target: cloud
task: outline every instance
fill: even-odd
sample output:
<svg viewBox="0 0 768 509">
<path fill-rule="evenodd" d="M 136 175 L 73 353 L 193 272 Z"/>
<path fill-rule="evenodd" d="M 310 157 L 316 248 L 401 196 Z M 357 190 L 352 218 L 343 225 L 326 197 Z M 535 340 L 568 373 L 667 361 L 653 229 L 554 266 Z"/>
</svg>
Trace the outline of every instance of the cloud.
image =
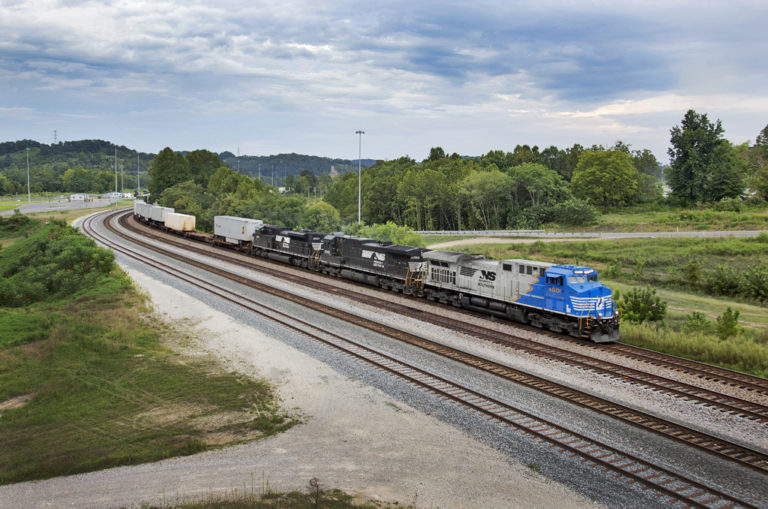
<svg viewBox="0 0 768 509">
<path fill-rule="evenodd" d="M 4 2 L 0 18 L 0 108 L 9 111 L 38 111 L 62 120 L 73 115 L 103 119 L 100 127 L 125 118 L 148 124 L 129 127 L 136 132 L 175 130 L 205 147 L 213 125 L 230 139 L 267 121 L 275 126 L 262 134 L 276 138 L 261 145 L 301 152 L 290 129 L 299 123 L 311 139 L 313 129 L 326 131 L 357 122 L 386 126 L 387 135 L 399 143 L 411 126 L 423 133 L 433 130 L 474 148 L 483 145 L 482 127 L 526 144 L 525 136 L 556 140 L 595 138 L 635 135 L 646 144 L 657 131 L 654 149 L 662 151 L 669 126 L 688 108 L 716 108 L 723 118 L 730 112 L 765 114 L 767 68 L 762 62 L 766 38 L 763 32 L 766 7 L 754 1 L 704 5 L 693 2 L 648 1 L 641 4 L 560 1 L 524 2 L 391 1 L 365 5 L 349 1 L 322 3 L 305 1 L 273 2 L 131 1 L 111 2 L 38 0 L 34 2 Z M 461 133 L 466 127 L 478 138 L 470 143 Z M 385 155 L 396 157 L 400 149 L 393 143 Z"/>
</svg>

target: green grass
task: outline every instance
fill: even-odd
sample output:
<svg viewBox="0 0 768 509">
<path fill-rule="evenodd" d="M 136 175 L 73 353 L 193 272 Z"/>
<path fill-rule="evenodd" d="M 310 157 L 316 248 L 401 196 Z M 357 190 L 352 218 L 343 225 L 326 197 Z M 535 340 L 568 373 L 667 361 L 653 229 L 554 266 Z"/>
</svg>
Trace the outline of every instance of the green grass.
<svg viewBox="0 0 768 509">
<path fill-rule="evenodd" d="M 768 332 L 758 335 L 742 333 L 726 340 L 721 340 L 711 333 L 699 332 L 688 332 L 670 327 L 664 327 L 648 323 L 636 324 L 626 321 L 622 323 L 621 336 L 622 342 L 728 368 L 762 377 L 768 377 Z"/>
<path fill-rule="evenodd" d="M 197 452 L 270 435 L 292 426 L 297 421 L 282 411 L 269 385 L 226 372 L 211 360 L 200 357 L 190 360 L 176 353 L 167 345 L 177 335 L 172 328 L 158 323 L 148 312 L 144 299 L 134 291 L 127 276 L 115 267 L 94 286 L 85 286 L 68 295 L 50 298 L 22 307 L 0 307 L 0 404 L 5 406 L 0 412 L 0 484 L 85 472 L 120 465 L 140 463 Z M 0 251 L 0 269 L 13 266 L 8 259 L 26 251 L 31 242 L 39 242 L 39 236 L 35 233 Z M 39 226 L 45 237 L 53 225 Z"/>
</svg>

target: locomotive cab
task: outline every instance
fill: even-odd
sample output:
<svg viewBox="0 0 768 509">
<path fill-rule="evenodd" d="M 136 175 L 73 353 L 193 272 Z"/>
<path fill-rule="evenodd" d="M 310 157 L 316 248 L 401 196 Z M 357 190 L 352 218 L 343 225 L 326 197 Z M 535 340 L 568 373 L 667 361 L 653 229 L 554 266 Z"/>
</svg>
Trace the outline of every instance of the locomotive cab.
<svg viewBox="0 0 768 509">
<path fill-rule="evenodd" d="M 600 282 L 596 271 L 590 267 L 569 265 L 555 265 L 546 271 L 546 284 L 545 305 L 552 310 L 566 314 L 578 320 L 580 335 L 587 337 L 596 342 L 608 342 L 618 340 L 619 326 L 615 305 L 612 298 L 612 291 Z"/>
</svg>

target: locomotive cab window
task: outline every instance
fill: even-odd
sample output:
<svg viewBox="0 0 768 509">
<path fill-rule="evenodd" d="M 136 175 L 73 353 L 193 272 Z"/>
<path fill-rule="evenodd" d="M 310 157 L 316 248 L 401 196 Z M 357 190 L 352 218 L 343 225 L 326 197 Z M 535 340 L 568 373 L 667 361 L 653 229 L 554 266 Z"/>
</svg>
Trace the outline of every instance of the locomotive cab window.
<svg viewBox="0 0 768 509">
<path fill-rule="evenodd" d="M 560 277 L 547 277 L 546 280 L 547 284 L 553 285 L 562 286 L 563 282 L 563 280 L 562 276 L 558 276 Z"/>
<path fill-rule="evenodd" d="M 597 274 L 592 274 L 588 276 L 588 281 L 591 282 L 598 282 L 598 278 Z"/>
</svg>

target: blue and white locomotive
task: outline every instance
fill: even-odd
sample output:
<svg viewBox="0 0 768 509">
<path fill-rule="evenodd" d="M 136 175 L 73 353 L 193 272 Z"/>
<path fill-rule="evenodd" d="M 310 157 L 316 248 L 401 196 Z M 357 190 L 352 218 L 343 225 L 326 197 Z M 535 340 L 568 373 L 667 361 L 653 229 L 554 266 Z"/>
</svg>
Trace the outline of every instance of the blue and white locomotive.
<svg viewBox="0 0 768 509">
<path fill-rule="evenodd" d="M 520 259 L 492 260 L 476 255 L 444 251 L 425 251 L 422 256 L 428 263 L 428 273 L 425 279 L 423 291 L 427 298 L 524 323 L 558 332 L 564 332 L 576 337 L 583 337 L 595 342 L 611 342 L 619 338 L 619 322 L 610 289 L 599 282 L 597 272 L 589 267 L 553 264 Z"/>
</svg>

